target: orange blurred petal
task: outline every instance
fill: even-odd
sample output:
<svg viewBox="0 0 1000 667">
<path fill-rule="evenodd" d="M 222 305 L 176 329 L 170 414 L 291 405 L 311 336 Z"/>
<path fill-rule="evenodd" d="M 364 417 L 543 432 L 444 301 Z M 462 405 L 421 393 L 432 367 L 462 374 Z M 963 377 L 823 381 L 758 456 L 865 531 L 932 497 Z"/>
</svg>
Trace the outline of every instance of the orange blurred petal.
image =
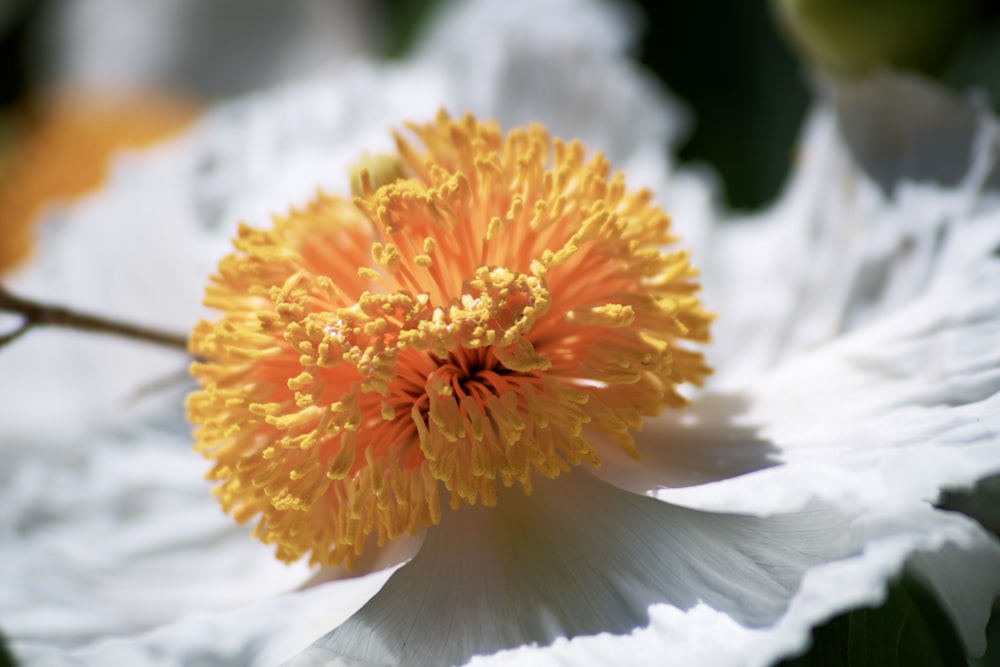
<svg viewBox="0 0 1000 667">
<path fill-rule="evenodd" d="M 6 157 L 0 176 L 0 210 L 3 216 L 0 238 L 0 275 L 16 266 L 29 256 L 33 238 L 33 224 L 47 204 L 77 197 L 101 186 L 112 157 L 119 150 L 144 146 L 159 141 L 185 128 L 196 116 L 197 107 L 188 101 L 169 96 L 99 97 L 77 93 L 62 95 L 40 103 L 31 113 L 24 132 Z"/>
</svg>

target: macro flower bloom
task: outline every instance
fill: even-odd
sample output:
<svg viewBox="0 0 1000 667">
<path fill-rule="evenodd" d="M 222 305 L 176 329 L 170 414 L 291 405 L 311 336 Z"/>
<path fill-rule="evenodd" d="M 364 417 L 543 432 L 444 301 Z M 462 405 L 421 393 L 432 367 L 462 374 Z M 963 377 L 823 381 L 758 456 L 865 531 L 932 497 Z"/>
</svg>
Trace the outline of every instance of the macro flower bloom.
<svg viewBox="0 0 1000 667">
<path fill-rule="evenodd" d="M 468 116 L 455 121 L 442 111 L 434 123 L 409 126 L 419 145 L 397 133 L 398 154 L 375 156 L 358 167 L 355 204 L 325 195 L 277 220 L 272 232 L 240 227 L 235 254 L 223 259 L 205 301 L 224 312 L 219 322 L 201 322 L 193 334 L 194 374 L 203 386 L 188 402 L 200 449 L 217 462 L 211 473 L 224 508 L 243 521 L 260 514 L 257 537 L 278 544 L 278 558 L 292 561 L 308 553 L 311 563 L 351 565 L 373 532 L 380 544 L 441 520 L 441 486 L 455 509 L 463 503 L 496 505 L 499 486 L 532 489 L 532 475 L 554 478 L 580 463 L 600 464 L 594 433 L 638 457 L 630 431 L 668 406 L 684 404 L 676 384 L 699 384 L 708 371 L 700 355 L 682 342 L 707 340 L 710 316 L 701 309 L 686 253 L 662 251 L 671 241 L 667 214 L 650 204 L 650 191 L 629 192 L 602 155 L 587 158 L 583 145 L 552 140 L 540 125 L 508 133 Z"/>
<path fill-rule="evenodd" d="M 314 424 L 308 401 L 331 406 L 350 390 L 325 378 L 360 375 L 357 366 L 321 356 L 320 345 L 342 329 L 327 313 L 346 310 L 373 335 L 416 321 L 415 347 L 400 348 L 391 336 L 377 342 L 396 356 L 396 370 L 421 355 L 447 361 L 448 336 L 426 338 L 436 319 L 385 318 L 351 307 L 365 293 L 390 294 L 411 279 L 394 271 L 377 202 L 450 210 L 425 193 L 459 170 L 442 168 L 418 177 L 426 156 L 450 155 L 432 125 L 404 137 L 409 154 L 385 138 L 402 106 L 409 118 L 428 118 L 440 104 L 515 128 L 537 116 L 553 136 L 582 137 L 635 185 L 650 185 L 681 241 L 653 260 L 669 268 L 676 248 L 691 248 L 708 308 L 719 314 L 704 352 L 716 371 L 701 388 L 684 388 L 689 406 L 644 419 L 634 436 L 638 462 L 615 442 L 619 431 L 583 427 L 602 464 L 531 476 L 532 493 L 503 485 L 504 457 L 497 457 L 496 505 L 443 508 L 438 523 L 378 545 L 380 513 L 401 495 L 388 484 L 373 507 L 370 537 L 348 571 L 349 550 L 313 549 L 319 572 L 298 561 L 286 569 L 214 507 L 183 424 L 177 392 L 167 392 L 140 414 L 91 426 L 81 448 L 4 436 L 17 449 L 2 526 L 19 548 L 0 552 L 16 586 L 0 592 L 0 615 L 19 655 L 39 662 L 116 663 L 345 664 L 767 664 L 805 649 L 811 628 L 848 608 L 879 603 L 892 576 L 911 567 L 941 599 L 971 653 L 981 649 L 984 618 L 997 589 L 998 545 L 976 522 L 932 507 L 942 487 L 963 487 L 999 470 L 997 353 L 999 209 L 987 177 L 997 155 L 992 119 L 980 118 L 975 158 L 957 187 L 941 187 L 896 179 L 890 192 L 881 191 L 852 161 L 827 108 L 820 107 L 806 130 L 796 176 L 779 205 L 749 220 L 720 222 L 709 210 L 710 188 L 695 175 L 675 171 L 659 156 L 671 136 L 667 103 L 622 63 L 619 41 L 589 33 L 539 42 L 519 22 L 511 57 L 480 62 L 491 77 L 435 78 L 432 57 L 393 71 L 365 69 L 276 91 L 217 110 L 195 132 L 157 153 L 76 213 L 90 219 L 147 220 L 154 242 L 172 249 L 169 265 L 153 251 L 122 267 L 109 292 L 127 312 L 190 325 L 199 315 L 185 301 L 209 271 L 190 276 L 196 261 L 216 261 L 238 218 L 262 227 L 269 214 L 282 215 L 271 231 L 244 230 L 209 291 L 222 319 L 200 326 L 194 343 L 217 355 L 198 370 L 203 387 L 190 404 L 205 453 L 237 470 L 213 472 L 234 512 L 266 517 L 260 536 L 303 555 L 323 539 L 303 539 L 270 501 L 321 470 L 308 457 L 343 452 L 344 438 L 303 450 Z M 428 288 L 427 304 L 474 321 L 486 301 L 511 307 L 483 327 L 511 345 L 498 353 L 517 364 L 554 349 L 537 328 L 554 325 L 561 293 L 547 281 L 511 281 L 526 298 L 484 291 L 495 269 L 479 277 L 471 255 L 463 275 L 441 276 L 454 289 Z M 421 446 L 418 421 L 395 420 L 420 394 L 394 391 L 392 373 L 373 378 L 354 438 L 357 480 L 380 452 L 364 449 L 361 426 L 411 425 L 407 471 L 427 468 L 459 489 L 461 468 L 437 467 Z M 425 215 L 420 227 L 389 225 L 401 239 L 416 234 L 407 271 L 428 271 L 460 234 L 435 235 L 431 253 L 422 244 L 439 218 Z M 377 155 L 395 150 L 402 158 L 357 180 L 360 207 L 349 205 L 347 168 L 366 150 Z M 567 373 L 576 389 L 621 410 L 619 385 Z M 599 307 L 612 303 L 605 282 L 581 276 L 561 284 Z M 333 228 L 357 243 L 303 245 L 300 234 Z M 585 317 L 576 326 L 630 336 L 635 328 L 605 326 L 628 321 Z M 242 465 L 276 481 L 257 490 L 238 487 Z M 242 377 L 261 409 L 224 393 Z M 268 469 L 270 461 L 305 463 L 299 480 Z M 502 381 L 560 371 L 556 356 L 551 366 L 501 375 Z M 342 295 L 318 278 L 320 266 L 351 287 Z M 250 414 L 261 440 L 226 421 Z M 148 379 L 170 366 L 141 356 Z M 60 350 L 47 348 L 33 362 L 45 369 Z M 342 261 L 377 241 L 378 255 Z M 594 67 L 587 81 L 572 78 L 583 60 Z M 485 199 L 502 222 L 512 206 Z M 453 412 L 434 425 L 443 433 L 457 424 Z M 455 18 L 457 35 L 483 35 Z M 260 371 L 270 363 L 276 379 L 269 390 Z M 587 2 L 566 16 L 593 17 Z M 636 290 L 658 290 L 658 281 L 639 280 Z M 633 327 L 651 312 L 634 306 Z M 590 242 L 615 249 L 613 234 Z M 141 377 L 124 363 L 118 379 Z M 314 518 L 301 511 L 299 527 L 313 527 Z M 310 206 L 317 184 L 329 193 Z M 307 345 L 288 356 L 288 339 Z M 537 95 L 516 95 L 525 80 Z M 513 258 L 537 254 L 525 243 Z M 551 303 L 538 313 L 543 286 Z M 330 480 L 334 500 L 344 481 Z M 532 262 L 517 271 L 533 278 Z"/>
</svg>

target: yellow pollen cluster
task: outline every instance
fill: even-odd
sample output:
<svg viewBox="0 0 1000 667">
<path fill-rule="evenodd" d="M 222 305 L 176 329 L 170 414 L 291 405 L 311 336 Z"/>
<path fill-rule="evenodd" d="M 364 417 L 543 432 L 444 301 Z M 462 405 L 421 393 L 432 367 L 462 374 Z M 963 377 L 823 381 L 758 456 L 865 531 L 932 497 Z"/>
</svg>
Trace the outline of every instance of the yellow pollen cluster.
<svg viewBox="0 0 1000 667">
<path fill-rule="evenodd" d="M 686 348 L 681 341 L 707 341 L 710 318 L 694 295 L 699 288 L 685 252 L 663 250 L 671 242 L 669 219 L 645 191 L 630 192 L 602 155 L 587 156 L 583 145 L 552 139 L 540 125 L 503 134 L 494 123 L 479 123 L 469 115 L 455 121 L 442 111 L 433 122 L 396 135 L 397 155 L 365 158 L 353 176 L 354 201 L 321 194 L 304 209 L 277 218 L 269 231 L 240 227 L 234 253 L 223 259 L 207 290 L 206 304 L 223 312 L 216 322 L 201 321 L 192 335 L 193 373 L 202 386 L 187 402 L 199 450 L 216 462 L 209 474 L 224 509 L 241 522 L 258 516 L 256 535 L 288 562 L 308 554 L 312 563 L 351 565 L 364 548 L 440 521 L 442 491 L 451 505 L 496 502 L 497 484 L 518 485 L 530 493 L 533 474 L 555 477 L 581 463 L 600 464 L 595 433 L 637 457 L 631 435 L 643 418 L 684 403 L 675 386 L 700 382 L 709 371 L 700 353 Z"/>
</svg>

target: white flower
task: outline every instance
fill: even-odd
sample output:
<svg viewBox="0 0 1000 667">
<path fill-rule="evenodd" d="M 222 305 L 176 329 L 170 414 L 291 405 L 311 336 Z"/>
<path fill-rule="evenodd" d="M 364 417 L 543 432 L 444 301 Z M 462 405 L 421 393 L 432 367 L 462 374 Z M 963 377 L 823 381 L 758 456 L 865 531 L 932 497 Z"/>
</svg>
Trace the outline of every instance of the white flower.
<svg viewBox="0 0 1000 667">
<path fill-rule="evenodd" d="M 718 375 L 687 408 L 647 422 L 640 437 L 641 462 L 609 457 L 594 477 L 581 470 L 543 483 L 529 496 L 509 491 L 494 508 L 466 508 L 447 514 L 439 525 L 358 567 L 361 575 L 286 593 L 308 577 L 305 566 L 282 567 L 214 508 L 179 412 L 178 392 L 159 394 L 125 415 L 120 408 L 137 387 L 181 369 L 185 362 L 165 352 L 53 332 L 31 334 L 0 354 L 3 394 L 4 499 L 2 569 L 15 585 L 0 591 L 0 619 L 20 655 L 39 664 L 256 664 L 394 663 L 763 665 L 804 649 L 811 628 L 843 610 L 880 602 L 892 577 L 907 563 L 939 594 L 970 652 L 981 650 L 984 621 L 1000 585 L 1000 547 L 978 524 L 931 506 L 944 487 L 963 487 L 1000 470 L 1000 290 L 1000 201 L 983 187 L 998 150 L 993 122 L 983 118 L 974 164 L 956 188 L 899 181 L 888 196 L 851 163 L 827 109 L 816 111 L 806 132 L 798 174 L 775 209 L 754 219 L 719 224 L 703 182 L 663 164 L 662 154 L 674 137 L 673 113 L 659 91 L 623 59 L 626 25 L 604 6 L 566 2 L 524 18 L 508 4 L 506 18 L 483 21 L 485 2 L 457 13 L 431 31 L 418 59 L 396 68 L 362 65 L 335 77 L 305 82 L 220 108 L 186 138 L 147 155 L 127 157 L 106 192 L 67 212 L 15 288 L 34 295 L 182 331 L 196 320 L 202 283 L 238 219 L 265 225 L 269 214 L 307 201 L 316 188 L 343 190 L 345 169 L 359 153 L 387 147 L 386 128 L 431 115 L 439 105 L 497 118 L 507 127 L 535 118 L 559 136 L 579 136 L 638 181 L 654 186 L 701 267 L 709 306 L 721 314 L 708 353 Z M 467 39 L 490 30 L 497 43 Z"/>
</svg>

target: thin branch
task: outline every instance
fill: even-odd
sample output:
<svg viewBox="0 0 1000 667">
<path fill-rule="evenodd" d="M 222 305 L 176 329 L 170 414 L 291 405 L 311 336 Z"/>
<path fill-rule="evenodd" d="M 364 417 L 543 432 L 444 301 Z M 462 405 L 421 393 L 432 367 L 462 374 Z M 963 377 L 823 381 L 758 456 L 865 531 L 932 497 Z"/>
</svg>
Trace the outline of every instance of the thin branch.
<svg viewBox="0 0 1000 667">
<path fill-rule="evenodd" d="M 45 304 L 13 295 L 0 285 L 0 310 L 21 315 L 24 319 L 20 326 L 12 332 L 0 336 L 0 349 L 34 328 L 45 326 L 59 327 L 112 335 L 187 351 L 187 337 L 80 312 L 64 307 Z"/>
</svg>

